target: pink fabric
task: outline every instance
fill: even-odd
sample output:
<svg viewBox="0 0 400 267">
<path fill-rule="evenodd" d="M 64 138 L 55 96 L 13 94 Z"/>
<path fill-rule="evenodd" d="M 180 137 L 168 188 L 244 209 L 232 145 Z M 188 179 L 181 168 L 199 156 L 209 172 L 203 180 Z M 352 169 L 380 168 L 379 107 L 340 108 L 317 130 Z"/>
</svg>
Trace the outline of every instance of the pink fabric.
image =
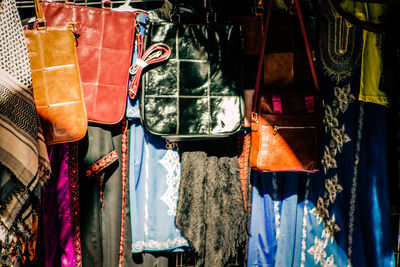
<svg viewBox="0 0 400 267">
<path fill-rule="evenodd" d="M 279 95 L 272 95 L 272 101 L 273 113 L 276 114 L 282 114 L 283 110 L 282 112 L 282 106 L 281 99 Z"/>
<path fill-rule="evenodd" d="M 305 97 L 306 109 L 308 113 L 314 113 L 314 96 L 312 95 L 310 95 Z"/>
<path fill-rule="evenodd" d="M 68 144 L 57 144 L 59 145 L 49 146 L 48 150 L 52 171 L 51 181 L 47 184 L 43 191 L 42 200 L 44 245 L 45 251 L 45 267 L 64 266 L 76 266 L 73 241 L 71 218 L 69 189 L 68 170 Z"/>
</svg>

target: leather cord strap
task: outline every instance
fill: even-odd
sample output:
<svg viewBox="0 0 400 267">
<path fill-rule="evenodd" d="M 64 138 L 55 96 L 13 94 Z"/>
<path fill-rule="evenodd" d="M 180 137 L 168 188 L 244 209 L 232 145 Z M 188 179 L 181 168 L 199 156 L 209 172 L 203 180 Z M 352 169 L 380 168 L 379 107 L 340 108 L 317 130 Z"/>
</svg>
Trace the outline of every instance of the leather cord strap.
<svg viewBox="0 0 400 267">
<path fill-rule="evenodd" d="M 46 26 L 46 21 L 44 17 L 43 11 L 41 6 L 39 0 L 34 0 L 35 11 L 36 15 L 36 23 L 39 24 L 40 24 L 40 26 L 45 28 Z"/>
<path fill-rule="evenodd" d="M 146 50 L 143 55 L 143 44 L 144 42 L 142 33 L 139 33 L 136 37 L 136 43 L 138 52 L 136 62 L 131 66 L 129 71 L 131 75 L 134 75 L 130 84 L 128 91 L 129 96 L 132 100 L 135 98 L 137 93 L 143 69 L 149 65 L 158 63 L 162 62 L 166 60 L 170 57 L 171 53 L 171 48 L 167 45 L 163 43 L 156 43 L 152 45 Z"/>
<path fill-rule="evenodd" d="M 264 27 L 263 38 L 261 50 L 259 59 L 258 64 L 256 79 L 254 90 L 253 100 L 252 107 L 252 114 L 257 113 L 259 107 L 258 99 L 259 89 L 264 58 L 265 48 L 267 39 L 267 35 L 270 21 L 272 4 L 272 0 L 268 0 L 267 12 Z M 310 68 L 314 83 L 316 89 L 319 90 L 319 87 L 316 74 L 308 41 L 307 37 L 304 23 L 299 2 L 299 0 L 294 0 L 297 15 L 299 19 L 300 25 L 301 30 L 306 50 Z"/>
</svg>

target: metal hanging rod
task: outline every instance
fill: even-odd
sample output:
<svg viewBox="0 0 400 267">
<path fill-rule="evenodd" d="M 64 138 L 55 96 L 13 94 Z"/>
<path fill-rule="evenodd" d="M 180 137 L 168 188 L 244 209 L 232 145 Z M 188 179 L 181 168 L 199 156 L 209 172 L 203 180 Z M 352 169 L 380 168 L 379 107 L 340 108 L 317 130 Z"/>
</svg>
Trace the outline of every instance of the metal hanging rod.
<svg viewBox="0 0 400 267">
<path fill-rule="evenodd" d="M 34 8 L 34 4 L 33 0 L 16 0 L 17 8 Z M 87 6 L 96 5 L 100 6 L 102 1 L 100 0 L 90 1 L 92 0 L 76 0 L 74 5 L 83 5 Z M 142 4 L 154 2 L 164 2 L 164 0 L 131 0 L 130 3 L 133 4 Z M 117 4 L 117 5 L 126 3 L 124 2 L 126 1 L 118 0 L 112 0 L 112 5 Z M 64 2 L 64 0 L 55 0 L 58 2 Z"/>
<path fill-rule="evenodd" d="M 400 4 L 400 0 L 353 0 L 354 2 L 369 3 L 386 4 Z"/>
</svg>

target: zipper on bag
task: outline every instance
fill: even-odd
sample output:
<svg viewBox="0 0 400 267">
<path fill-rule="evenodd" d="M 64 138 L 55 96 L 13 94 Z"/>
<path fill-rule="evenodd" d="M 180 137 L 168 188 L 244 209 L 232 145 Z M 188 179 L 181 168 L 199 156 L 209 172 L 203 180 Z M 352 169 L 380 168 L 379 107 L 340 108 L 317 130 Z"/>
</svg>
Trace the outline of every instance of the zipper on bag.
<svg viewBox="0 0 400 267">
<path fill-rule="evenodd" d="M 277 135 L 275 134 L 281 129 L 303 129 L 316 128 L 316 126 L 273 126 L 273 135 Z"/>
</svg>

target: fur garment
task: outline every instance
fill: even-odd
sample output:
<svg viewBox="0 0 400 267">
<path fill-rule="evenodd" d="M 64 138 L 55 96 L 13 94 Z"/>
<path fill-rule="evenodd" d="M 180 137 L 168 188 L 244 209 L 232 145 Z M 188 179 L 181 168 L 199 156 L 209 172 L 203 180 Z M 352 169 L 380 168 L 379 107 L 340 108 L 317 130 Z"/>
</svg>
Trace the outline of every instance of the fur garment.
<svg viewBox="0 0 400 267">
<path fill-rule="evenodd" d="M 239 247 L 246 244 L 248 237 L 248 217 L 247 213 L 244 209 L 244 205 L 241 188 L 237 156 L 226 157 L 208 156 L 204 151 L 196 151 L 182 153 L 182 167 L 180 189 L 176 217 L 176 225 L 183 235 L 194 249 L 198 258 L 195 266 L 224 266 L 229 260 L 237 255 Z"/>
</svg>

